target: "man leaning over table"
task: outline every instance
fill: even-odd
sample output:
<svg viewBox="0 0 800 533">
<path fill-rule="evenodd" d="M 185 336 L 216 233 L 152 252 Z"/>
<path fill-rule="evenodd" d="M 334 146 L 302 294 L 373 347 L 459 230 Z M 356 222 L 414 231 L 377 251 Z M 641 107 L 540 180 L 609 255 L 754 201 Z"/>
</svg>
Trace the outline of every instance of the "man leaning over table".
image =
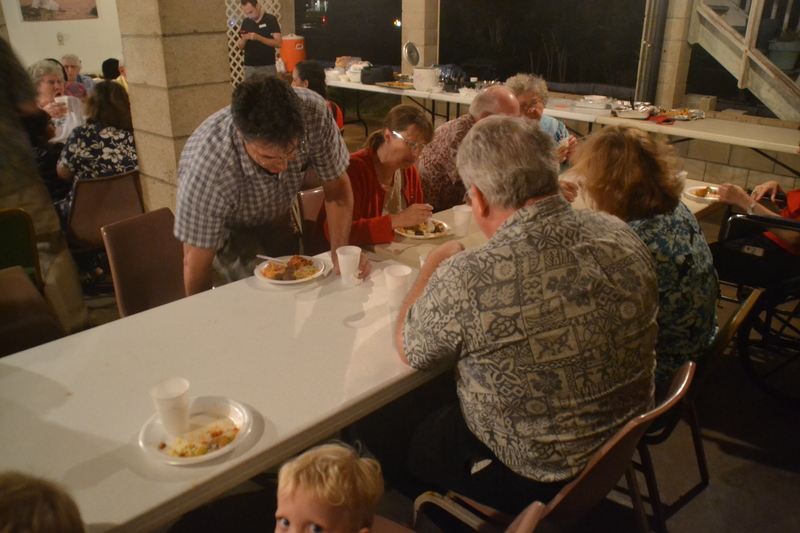
<svg viewBox="0 0 800 533">
<path fill-rule="evenodd" d="M 514 514 L 535 500 L 547 501 L 580 472 L 594 453 L 629 420 L 652 406 L 658 297 L 656 275 L 650 253 L 633 231 L 619 219 L 591 210 L 574 210 L 558 192 L 556 148 L 552 137 L 524 118 L 490 117 L 475 125 L 462 143 L 457 159 L 458 170 L 467 188 L 477 225 L 490 240 L 485 245 L 467 250 L 453 240 L 432 251 L 400 311 L 396 340 L 400 357 L 418 371 L 455 362 L 459 402 L 445 406 L 426 419 L 413 433 L 408 460 L 410 471 L 430 486 L 454 491 Z"/>
<path fill-rule="evenodd" d="M 212 288 L 212 284 L 233 281 L 252 275 L 258 260 L 255 254 L 264 253 L 271 256 L 297 253 L 298 242 L 290 211 L 292 203 L 303 182 L 307 167 L 313 167 L 324 188 L 326 210 L 329 214 L 333 262 L 338 273 L 338 265 L 335 250 L 348 242 L 352 212 L 353 196 L 346 170 L 349 162 L 348 151 L 323 99 L 311 90 L 290 87 L 285 81 L 264 75 L 257 75 L 243 82 L 234 90 L 232 104 L 206 119 L 190 137 L 183 151 L 179 166 L 177 208 L 174 234 L 184 245 L 184 280 L 187 296 Z M 372 267 L 362 254 L 359 274 L 364 278 Z"/>
</svg>

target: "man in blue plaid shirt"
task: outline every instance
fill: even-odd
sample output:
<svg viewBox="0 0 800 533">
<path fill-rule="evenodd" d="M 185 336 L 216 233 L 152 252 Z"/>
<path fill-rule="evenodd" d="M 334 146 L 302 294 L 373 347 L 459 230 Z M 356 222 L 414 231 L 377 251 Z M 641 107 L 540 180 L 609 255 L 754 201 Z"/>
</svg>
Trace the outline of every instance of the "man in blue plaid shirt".
<svg viewBox="0 0 800 533">
<path fill-rule="evenodd" d="M 273 256 L 297 253 L 298 241 L 290 213 L 292 203 L 303 182 L 307 168 L 313 167 L 323 186 L 331 233 L 332 256 L 337 274 L 338 264 L 335 250 L 348 242 L 352 214 L 353 196 L 346 170 L 349 163 L 348 151 L 323 99 L 310 90 L 291 87 L 279 78 L 257 75 L 243 82 L 234 91 L 232 104 L 206 119 L 188 140 L 180 160 L 177 206 L 174 234 L 184 245 L 184 282 L 188 296 L 211 288 L 214 282 L 227 282 L 251 276 L 257 263 L 256 254 L 263 253 Z M 366 277 L 372 267 L 363 255 L 360 267 L 361 277 Z"/>
</svg>

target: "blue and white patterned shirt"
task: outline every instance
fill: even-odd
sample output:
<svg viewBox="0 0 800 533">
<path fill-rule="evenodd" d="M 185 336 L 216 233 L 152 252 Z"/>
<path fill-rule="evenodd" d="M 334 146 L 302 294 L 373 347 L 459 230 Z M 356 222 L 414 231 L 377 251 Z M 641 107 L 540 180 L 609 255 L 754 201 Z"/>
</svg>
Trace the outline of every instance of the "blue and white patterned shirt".
<svg viewBox="0 0 800 533">
<path fill-rule="evenodd" d="M 294 88 L 302 103 L 302 113 L 304 120 L 306 153 L 288 162 L 288 169 L 277 175 L 270 174 L 250 158 L 233 124 L 230 107 L 226 107 L 205 120 L 190 137 L 183 151 L 179 167 L 177 205 L 174 233 L 179 240 L 192 246 L 205 249 L 218 249 L 222 247 L 230 230 L 256 226 L 276 219 L 289 209 L 304 180 L 306 167 L 310 165 L 315 169 L 317 178 L 324 182 L 335 180 L 345 173 L 349 163 L 349 153 L 324 99 L 312 91 L 302 88 Z"/>
<path fill-rule="evenodd" d="M 544 482 L 568 481 L 579 473 L 598 449 L 629 420 L 652 405 L 658 299 L 653 261 L 643 243 L 625 223 L 607 214 L 586 210 L 573 210 L 560 194 L 520 209 L 507 220 L 484 246 L 468 249 L 439 264 L 422 295 L 409 310 L 403 330 L 406 355 L 413 368 L 423 370 L 446 361 L 457 363 L 457 386 L 462 412 L 469 429 L 509 468 L 523 477 Z"/>
<path fill-rule="evenodd" d="M 702 355 L 712 342 L 717 330 L 716 304 L 718 292 L 718 281 L 711 252 L 694 214 L 682 201 L 672 213 L 628 222 L 648 247 L 655 261 L 660 299 L 658 318 L 659 331 L 656 349 L 657 356 L 656 383 L 663 383 L 670 379 L 680 366 L 690 360 L 696 360 Z"/>
</svg>

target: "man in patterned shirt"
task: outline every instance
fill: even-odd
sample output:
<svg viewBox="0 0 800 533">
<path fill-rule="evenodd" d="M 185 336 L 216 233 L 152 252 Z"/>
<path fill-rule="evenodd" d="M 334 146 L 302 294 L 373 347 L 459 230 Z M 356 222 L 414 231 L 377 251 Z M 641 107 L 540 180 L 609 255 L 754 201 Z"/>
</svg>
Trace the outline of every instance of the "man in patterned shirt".
<svg viewBox="0 0 800 533">
<path fill-rule="evenodd" d="M 479 121 L 487 116 L 496 115 L 518 116 L 520 112 L 519 104 L 512 91 L 503 86 L 491 86 L 479 92 L 470 105 L 469 113 L 442 125 L 436 129 L 433 140 L 425 147 L 416 164 L 422 184 L 425 201 L 433 206 L 433 211 L 441 211 L 463 203 L 465 189 L 456 167 L 456 156 L 459 146 L 470 129 Z"/>
<path fill-rule="evenodd" d="M 464 251 L 461 244 L 453 240 L 432 251 L 400 311 L 396 340 L 401 359 L 419 371 L 455 362 L 459 401 L 434 413 L 414 431 L 409 454 L 409 468 L 418 478 L 437 487 L 452 490 L 514 514 L 535 500 L 548 501 L 563 485 L 579 474 L 593 454 L 630 419 L 652 406 L 658 298 L 656 276 L 650 252 L 632 230 L 619 219 L 591 210 L 574 210 L 558 192 L 556 148 L 552 137 L 525 118 L 489 117 L 473 127 L 462 144 L 457 157 L 458 170 L 469 193 L 476 223 L 490 240 L 484 245 Z"/>
<path fill-rule="evenodd" d="M 184 280 L 187 296 L 212 288 L 212 267 L 218 283 L 250 277 L 257 263 L 256 254 L 263 253 L 273 256 L 297 253 L 298 242 L 289 211 L 293 201 L 303 182 L 307 167 L 313 167 L 323 187 L 330 226 L 332 251 L 348 242 L 352 214 L 353 196 L 346 170 L 349 162 L 348 151 L 323 99 L 312 91 L 302 88 L 292 88 L 283 80 L 261 74 L 242 82 L 234 91 L 232 104 L 209 117 L 190 137 L 182 153 L 179 169 L 177 207 L 174 234 L 184 245 Z M 363 255 L 360 266 L 361 276 L 365 277 L 372 268 Z M 333 253 L 333 262 L 338 273 L 337 255 Z"/>
</svg>

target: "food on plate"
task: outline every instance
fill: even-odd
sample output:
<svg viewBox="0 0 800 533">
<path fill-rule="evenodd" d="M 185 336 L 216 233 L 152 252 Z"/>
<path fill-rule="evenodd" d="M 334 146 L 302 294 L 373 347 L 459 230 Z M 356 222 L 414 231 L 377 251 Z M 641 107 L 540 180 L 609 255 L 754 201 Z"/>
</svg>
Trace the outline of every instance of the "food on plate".
<svg viewBox="0 0 800 533">
<path fill-rule="evenodd" d="M 680 120 L 684 120 L 686 121 L 696 119 L 701 119 L 705 117 L 703 110 L 694 109 L 682 108 L 680 109 L 661 109 L 660 112 L 663 115 Z"/>
<path fill-rule="evenodd" d="M 223 417 L 175 439 L 171 443 L 163 442 L 158 444 L 157 448 L 170 457 L 181 457 L 185 458 L 202 456 L 220 449 L 231 443 L 238 436 L 239 429 L 229 417 Z"/>
<path fill-rule="evenodd" d="M 432 220 L 433 229 L 429 230 L 427 221 L 413 226 L 401 228 L 397 228 L 397 231 L 407 235 L 418 236 L 429 236 L 444 233 L 446 229 L 444 224 L 438 221 Z"/>
<path fill-rule="evenodd" d="M 297 255 L 295 255 L 284 265 L 272 262 L 260 271 L 267 278 L 275 280 L 292 281 L 305 279 L 313 276 L 321 270 L 316 268 L 311 259 Z"/>
<path fill-rule="evenodd" d="M 711 199 L 719 199 L 720 196 L 717 189 L 710 187 L 703 187 L 693 191 L 694 195 L 698 197 L 706 198 Z"/>
<path fill-rule="evenodd" d="M 383 82 L 379 84 L 381 85 L 394 88 L 410 89 L 413 88 L 413 84 L 411 83 L 399 81 L 391 81 L 387 82 Z"/>
</svg>

